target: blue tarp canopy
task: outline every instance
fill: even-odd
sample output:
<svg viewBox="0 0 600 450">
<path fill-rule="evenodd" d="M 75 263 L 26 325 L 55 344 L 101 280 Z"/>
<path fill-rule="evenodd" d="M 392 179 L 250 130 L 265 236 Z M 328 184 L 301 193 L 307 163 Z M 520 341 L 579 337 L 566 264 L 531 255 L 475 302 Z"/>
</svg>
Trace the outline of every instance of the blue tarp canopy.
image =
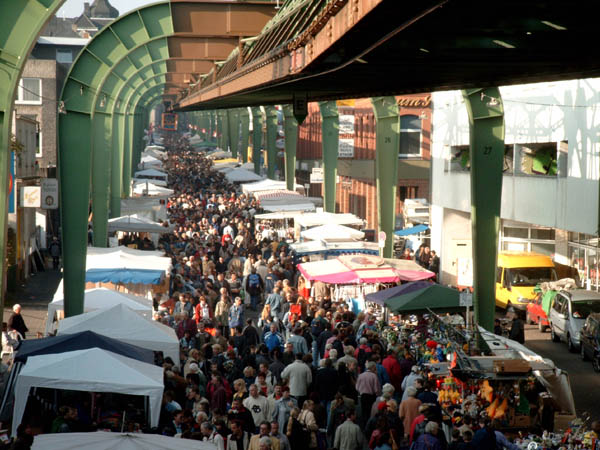
<svg viewBox="0 0 600 450">
<path fill-rule="evenodd" d="M 98 268 L 86 270 L 86 282 L 121 283 L 160 284 L 162 275 L 164 274 L 164 270 L 140 269 L 112 268 L 110 269 Z"/>
<path fill-rule="evenodd" d="M 428 281 L 417 281 L 415 282 L 411 282 L 390 288 L 381 290 L 380 291 L 368 294 L 365 297 L 365 301 L 372 302 L 376 303 L 382 306 L 385 306 L 385 301 L 391 298 L 404 294 L 408 294 L 408 293 L 423 289 L 431 285 L 432 283 Z"/>
<path fill-rule="evenodd" d="M 92 348 L 99 348 L 127 357 L 150 364 L 154 364 L 154 351 L 130 344 L 90 331 L 84 331 L 77 333 L 22 341 L 15 356 L 15 361 L 25 363 L 28 357 L 40 355 L 61 353 Z"/>
<path fill-rule="evenodd" d="M 422 232 L 426 231 L 430 228 L 426 225 L 421 224 L 413 227 L 395 231 L 394 234 L 398 236 L 405 236 Z"/>
</svg>

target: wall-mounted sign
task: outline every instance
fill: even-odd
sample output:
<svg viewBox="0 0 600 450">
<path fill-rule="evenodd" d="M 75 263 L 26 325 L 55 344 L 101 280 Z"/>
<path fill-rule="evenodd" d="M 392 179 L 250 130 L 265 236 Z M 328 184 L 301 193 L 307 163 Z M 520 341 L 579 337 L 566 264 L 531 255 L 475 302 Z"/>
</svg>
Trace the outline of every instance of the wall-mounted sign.
<svg viewBox="0 0 600 450">
<path fill-rule="evenodd" d="M 57 209 L 58 207 L 59 191 L 58 180 L 54 178 L 46 178 L 41 180 L 41 195 L 42 203 L 41 207 L 44 209 Z"/>
<path fill-rule="evenodd" d="M 323 168 L 320 168 L 314 167 L 311 172 L 310 177 L 310 183 L 323 183 L 324 177 L 323 172 Z"/>
<path fill-rule="evenodd" d="M 339 116 L 339 135 L 352 134 L 352 136 L 355 132 L 355 116 L 352 114 L 344 114 Z"/>
<path fill-rule="evenodd" d="M 354 157 L 354 138 L 340 138 L 338 148 L 338 157 L 343 158 L 350 158 Z"/>
<path fill-rule="evenodd" d="M 424 97 L 398 97 L 397 104 L 401 107 L 429 107 L 431 103 L 431 96 L 429 95 Z"/>
<path fill-rule="evenodd" d="M 41 188 L 38 186 L 22 186 L 20 192 L 20 207 L 30 207 L 39 208 L 41 205 Z"/>
</svg>

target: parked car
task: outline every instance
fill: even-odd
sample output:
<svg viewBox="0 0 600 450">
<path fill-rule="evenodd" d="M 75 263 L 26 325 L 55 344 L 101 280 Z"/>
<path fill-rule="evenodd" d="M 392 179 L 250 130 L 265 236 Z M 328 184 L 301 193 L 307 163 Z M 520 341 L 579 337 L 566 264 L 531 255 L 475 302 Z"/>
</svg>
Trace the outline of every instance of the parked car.
<svg viewBox="0 0 600 450">
<path fill-rule="evenodd" d="M 578 351 L 580 347 L 580 339 L 581 331 L 588 316 L 592 313 L 600 313 L 600 293 L 581 289 L 567 291 L 560 291 L 556 296 L 551 307 L 549 317 L 551 336 L 553 341 L 558 342 L 562 341 L 566 342 L 570 351 Z"/>
<path fill-rule="evenodd" d="M 581 332 L 581 356 L 584 361 L 590 359 L 592 362 L 593 367 L 596 372 L 600 372 L 600 314 L 596 313 L 592 313 L 587 318 Z"/>
<path fill-rule="evenodd" d="M 499 253 L 496 280 L 496 306 L 507 310 L 510 306 L 524 313 L 527 305 L 536 295 L 534 291 L 535 286 L 542 282 L 556 281 L 557 277 L 553 261 L 549 256 L 532 252 L 525 252 L 505 251 Z"/>
<path fill-rule="evenodd" d="M 529 324 L 537 324 L 540 332 L 545 332 L 549 325 L 548 317 L 546 313 L 542 307 L 542 295 L 538 294 L 535 299 L 532 300 L 528 303 L 526 313 L 526 322 Z"/>
</svg>

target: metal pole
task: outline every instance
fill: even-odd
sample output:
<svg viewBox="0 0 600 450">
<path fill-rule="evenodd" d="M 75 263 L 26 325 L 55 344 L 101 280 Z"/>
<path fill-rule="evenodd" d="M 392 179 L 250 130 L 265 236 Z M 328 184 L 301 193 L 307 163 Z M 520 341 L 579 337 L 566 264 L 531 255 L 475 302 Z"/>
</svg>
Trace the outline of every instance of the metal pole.
<svg viewBox="0 0 600 450">
<path fill-rule="evenodd" d="M 275 173 L 277 156 L 276 139 L 277 138 L 278 118 L 277 109 L 273 106 L 265 106 L 267 133 L 267 141 L 266 145 L 267 149 L 267 176 L 271 179 L 275 179 Z"/>
<path fill-rule="evenodd" d="M 291 105 L 286 105 L 283 107 L 284 115 L 285 143 L 285 172 L 286 188 L 291 191 L 295 191 L 295 173 L 296 157 L 298 137 L 298 121 L 294 115 L 293 106 Z"/>
<path fill-rule="evenodd" d="M 336 205 L 336 188 L 339 136 L 339 115 L 337 105 L 335 101 L 330 101 L 326 102 L 319 102 L 320 113 L 322 120 L 322 152 L 323 174 L 323 184 L 324 210 L 327 212 L 335 213 Z"/>
</svg>

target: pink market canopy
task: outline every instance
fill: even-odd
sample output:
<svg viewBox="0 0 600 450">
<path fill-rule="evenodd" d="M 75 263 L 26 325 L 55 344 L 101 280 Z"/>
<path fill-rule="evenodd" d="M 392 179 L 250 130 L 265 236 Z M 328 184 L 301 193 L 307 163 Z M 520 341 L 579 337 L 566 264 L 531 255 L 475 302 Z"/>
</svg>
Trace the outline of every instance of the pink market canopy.
<svg viewBox="0 0 600 450">
<path fill-rule="evenodd" d="M 414 261 L 410 260 L 393 259 L 385 258 L 385 263 L 390 265 L 398 275 L 401 281 L 416 281 L 429 279 L 435 277 L 436 274 L 422 267 Z"/>
<path fill-rule="evenodd" d="M 344 255 L 332 260 L 320 261 L 299 264 L 298 268 L 304 277 L 310 281 L 320 281 L 331 284 L 381 283 L 393 283 L 398 281 L 399 277 L 394 271 L 392 267 L 384 263 L 382 259 L 376 256 L 360 255 Z"/>
</svg>

